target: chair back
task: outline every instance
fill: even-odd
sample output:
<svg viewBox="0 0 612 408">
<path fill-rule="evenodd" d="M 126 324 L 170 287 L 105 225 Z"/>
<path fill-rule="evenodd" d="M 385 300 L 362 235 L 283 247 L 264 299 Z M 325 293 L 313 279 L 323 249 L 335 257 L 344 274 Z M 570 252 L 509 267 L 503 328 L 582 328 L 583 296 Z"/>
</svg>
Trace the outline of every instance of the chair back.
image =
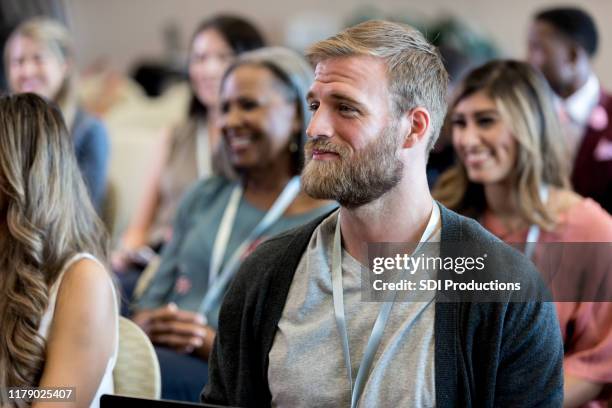
<svg viewBox="0 0 612 408">
<path fill-rule="evenodd" d="M 119 317 L 119 347 L 117 359 L 113 374 L 115 394 L 133 397 L 153 399 L 159 399 L 161 394 L 161 379 L 158 359 L 152 344 L 146 334 L 134 323 L 123 317 Z"/>
</svg>

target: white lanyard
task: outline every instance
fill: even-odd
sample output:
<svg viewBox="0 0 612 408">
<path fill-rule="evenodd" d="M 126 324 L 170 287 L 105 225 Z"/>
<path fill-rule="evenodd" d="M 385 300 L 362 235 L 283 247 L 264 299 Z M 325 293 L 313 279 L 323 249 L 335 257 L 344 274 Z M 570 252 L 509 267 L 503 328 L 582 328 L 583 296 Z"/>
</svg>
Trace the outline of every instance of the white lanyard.
<svg viewBox="0 0 612 408">
<path fill-rule="evenodd" d="M 540 227 L 536 224 L 532 224 L 529 228 L 527 235 L 524 253 L 527 258 L 532 259 L 539 239 L 540 231 Z M 539 190 L 540 199 L 543 204 L 547 204 L 549 194 L 549 190 L 547 185 L 542 185 Z"/>
<path fill-rule="evenodd" d="M 211 287 L 214 281 L 215 281 L 220 270 L 223 259 L 235 220 L 243 192 L 242 186 L 238 185 L 233 189 L 219 226 L 212 250 L 209 271 L 209 287 Z"/>
<path fill-rule="evenodd" d="M 237 247 L 221 271 L 221 264 L 225 254 L 243 191 L 242 186 L 235 186 L 221 221 L 212 251 L 209 275 L 209 288 L 199 308 L 201 314 L 205 315 L 213 309 L 223 295 L 228 284 L 240 265 L 241 257 L 253 242 L 278 220 L 293 201 L 300 191 L 300 181 L 299 176 L 294 176 L 287 184 L 270 209 L 242 243 Z"/>
<path fill-rule="evenodd" d="M 344 357 L 351 393 L 351 408 L 356 407 L 368 378 L 375 354 L 380 344 L 394 301 L 395 295 L 391 301 L 384 302 L 381 307 L 368 340 L 357 374 L 354 387 L 352 379 L 352 369 L 344 307 L 342 276 L 340 212 L 338 216 L 334 238 L 332 256 L 332 278 L 333 298 L 335 317 L 342 344 Z M 428 223 L 418 245 L 413 254 L 419 250 L 423 243 L 428 241 L 436 229 L 439 218 L 432 213 L 440 210 L 434 207 Z M 434 202 L 434 206 L 438 205 Z"/>
</svg>

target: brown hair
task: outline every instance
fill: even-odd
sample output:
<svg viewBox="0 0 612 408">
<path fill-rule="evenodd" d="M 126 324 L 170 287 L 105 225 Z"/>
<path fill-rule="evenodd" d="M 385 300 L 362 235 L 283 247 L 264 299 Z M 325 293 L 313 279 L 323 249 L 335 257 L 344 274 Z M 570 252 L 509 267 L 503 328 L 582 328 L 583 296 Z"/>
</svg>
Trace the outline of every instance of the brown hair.
<svg viewBox="0 0 612 408">
<path fill-rule="evenodd" d="M 495 103 L 505 124 L 509 127 L 517 142 L 518 154 L 512 177 L 515 197 L 522 217 L 529 222 L 537 224 L 543 228 L 550 229 L 554 227 L 555 221 L 553 214 L 546 208 L 539 195 L 540 188 L 544 185 L 561 188 L 569 188 L 569 179 L 568 156 L 560 125 L 554 108 L 552 92 L 541 74 L 526 63 L 510 60 L 500 60 L 490 62 L 472 71 L 465 77 L 456 90 L 449 108 L 451 113 L 461 100 L 481 91 L 485 92 Z M 470 216 L 477 217 L 487 208 L 482 185 L 470 182 L 463 164 L 459 162 L 441 176 L 434 189 L 434 197 L 451 209 Z M 452 128 L 447 123 L 446 130 Z"/>
<path fill-rule="evenodd" d="M 106 234 L 92 206 L 74 156 L 73 146 L 61 114 L 58 109 L 33 93 L 0 97 L 0 345 L 0 389 L 37 385 L 44 365 L 45 342 L 38 334 L 41 319 L 48 306 L 49 291 L 67 260 L 77 253 L 88 252 L 105 261 L 108 252 Z"/>
<path fill-rule="evenodd" d="M 446 97 L 448 82 L 448 76 L 438 50 L 424 38 L 420 32 L 410 26 L 398 23 L 380 20 L 371 20 L 349 28 L 330 38 L 316 43 L 310 47 L 306 54 L 311 63 L 316 64 L 324 60 L 332 58 L 365 55 L 373 56 L 384 60 L 387 66 L 388 86 L 393 98 L 393 108 L 397 116 L 417 106 L 425 107 L 431 113 L 431 122 L 432 134 L 428 142 L 427 153 L 432 149 L 439 134 L 446 113 Z"/>
</svg>

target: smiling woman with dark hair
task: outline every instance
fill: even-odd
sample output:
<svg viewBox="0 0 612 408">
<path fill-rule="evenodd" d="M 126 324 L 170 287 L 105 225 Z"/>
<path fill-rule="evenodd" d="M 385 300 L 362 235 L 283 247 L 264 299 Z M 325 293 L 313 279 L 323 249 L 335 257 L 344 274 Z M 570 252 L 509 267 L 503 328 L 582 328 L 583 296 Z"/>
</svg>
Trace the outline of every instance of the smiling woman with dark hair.
<svg viewBox="0 0 612 408">
<path fill-rule="evenodd" d="M 197 365 L 193 359 L 207 360 L 216 334 L 219 307 L 224 294 L 241 262 L 263 239 L 307 222 L 332 210 L 335 204 L 310 198 L 301 192 L 299 177 L 303 163 L 303 148 L 306 138 L 305 128 L 310 114 L 305 105 L 305 95 L 313 75 L 310 65 L 298 54 L 284 48 L 265 48 L 242 55 L 224 75 L 221 85 L 221 126 L 224 148 L 234 169 L 239 175 L 238 181 L 215 177 L 199 182 L 183 199 L 176 218 L 172 240 L 163 251 L 160 265 L 150 285 L 135 305 L 136 311 L 133 318 L 158 346 L 163 382 L 176 382 L 185 377 L 194 383 L 188 392 L 163 396 L 196 400 L 205 381 L 207 365 L 202 363 L 189 375 L 184 367 Z M 173 373 L 170 367 L 177 367 Z"/>
</svg>

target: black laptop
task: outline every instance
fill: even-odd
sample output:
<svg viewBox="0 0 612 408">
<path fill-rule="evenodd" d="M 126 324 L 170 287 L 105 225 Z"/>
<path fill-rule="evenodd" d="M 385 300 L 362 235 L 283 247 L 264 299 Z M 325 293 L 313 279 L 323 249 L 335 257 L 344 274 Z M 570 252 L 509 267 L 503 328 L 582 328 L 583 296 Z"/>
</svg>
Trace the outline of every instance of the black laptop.
<svg viewBox="0 0 612 408">
<path fill-rule="evenodd" d="M 166 407 L 170 408 L 195 407 L 220 408 L 226 408 L 228 407 L 209 404 L 199 404 L 166 400 L 155 400 L 136 398 L 114 395 L 102 395 L 100 401 L 100 408 L 162 408 Z"/>
</svg>

